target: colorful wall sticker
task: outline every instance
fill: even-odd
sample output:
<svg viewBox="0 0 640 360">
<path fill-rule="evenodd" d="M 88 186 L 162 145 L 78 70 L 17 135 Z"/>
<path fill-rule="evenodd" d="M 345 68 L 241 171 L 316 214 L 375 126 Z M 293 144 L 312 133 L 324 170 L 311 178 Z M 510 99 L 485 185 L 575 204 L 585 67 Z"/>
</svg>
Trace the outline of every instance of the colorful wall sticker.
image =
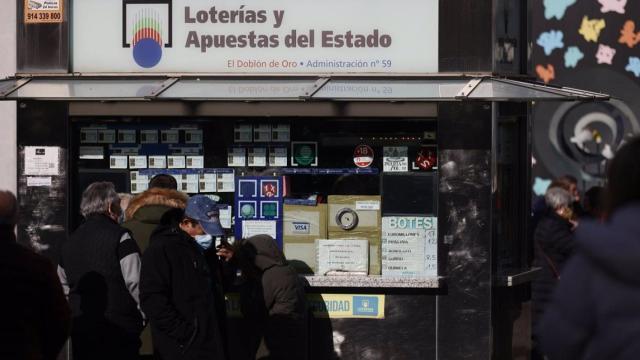
<svg viewBox="0 0 640 360">
<path fill-rule="evenodd" d="M 627 0 L 598 0 L 598 2 L 602 5 L 601 10 L 602 13 L 612 12 L 616 12 L 620 14 L 624 14 L 625 12 L 625 7 L 627 3 Z"/>
<path fill-rule="evenodd" d="M 538 38 L 537 44 L 543 48 L 546 55 L 550 55 L 554 49 L 559 49 L 564 47 L 563 39 L 563 35 L 562 31 L 554 30 L 549 30 L 551 31 L 541 33 Z"/>
<path fill-rule="evenodd" d="M 581 25 L 579 30 L 579 34 L 583 35 L 584 39 L 588 42 L 597 42 L 601 32 L 606 26 L 606 23 L 604 19 L 589 19 L 588 16 L 584 16 L 582 20 Z"/>
<path fill-rule="evenodd" d="M 605 64 L 612 65 L 613 57 L 615 56 L 616 50 L 613 48 L 609 46 L 603 44 L 599 44 L 599 46 L 598 50 L 596 54 L 597 63 L 600 64 Z"/>
<path fill-rule="evenodd" d="M 544 14 L 546 19 L 551 19 L 555 17 L 559 20 L 563 18 L 568 7 L 574 4 L 577 0 L 544 0 L 543 5 L 544 3 L 545 10 Z"/>
<path fill-rule="evenodd" d="M 570 46 L 572 47 L 568 47 L 565 53 L 564 57 L 565 67 L 568 68 L 575 68 L 580 60 L 584 58 L 584 55 L 580 49 L 576 46 Z"/>
</svg>

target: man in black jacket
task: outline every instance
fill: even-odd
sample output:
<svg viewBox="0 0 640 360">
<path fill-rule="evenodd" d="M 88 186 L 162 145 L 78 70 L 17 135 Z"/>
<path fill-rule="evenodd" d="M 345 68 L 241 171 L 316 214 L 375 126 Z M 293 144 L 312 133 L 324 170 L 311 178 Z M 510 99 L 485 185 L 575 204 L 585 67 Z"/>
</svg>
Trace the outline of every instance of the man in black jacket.
<svg viewBox="0 0 640 360">
<path fill-rule="evenodd" d="M 219 211 L 214 201 L 202 195 L 196 195 L 190 199 L 184 212 L 178 209 L 171 210 L 165 214 L 160 225 L 152 234 L 149 246 L 143 255 L 141 279 L 141 301 L 143 310 L 150 320 L 153 341 L 156 355 L 165 360 L 190 359 L 226 360 L 225 313 L 222 280 L 219 270 L 220 265 L 212 245 L 214 236 L 219 236 L 223 234 L 219 221 Z"/>
<path fill-rule="evenodd" d="M 73 316 L 72 343 L 74 359 L 137 359 L 140 342 L 139 337 L 144 325 L 138 302 L 138 289 L 140 269 L 140 252 L 137 245 L 128 230 L 120 226 L 117 221 L 121 213 L 120 200 L 113 184 L 109 182 L 98 182 L 90 184 L 83 193 L 80 208 L 86 221 L 74 232 L 63 246 L 58 271 L 58 275 L 71 306 Z"/>
</svg>

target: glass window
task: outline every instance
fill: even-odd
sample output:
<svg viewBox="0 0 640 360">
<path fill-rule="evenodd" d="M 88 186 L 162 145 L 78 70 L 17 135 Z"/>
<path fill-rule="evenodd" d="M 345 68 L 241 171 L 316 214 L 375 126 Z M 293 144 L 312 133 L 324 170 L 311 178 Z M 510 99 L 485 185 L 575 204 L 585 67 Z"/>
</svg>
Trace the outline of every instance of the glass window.
<svg viewBox="0 0 640 360">
<path fill-rule="evenodd" d="M 328 284 L 325 280 L 336 274 L 369 275 L 371 287 L 398 286 L 408 278 L 424 283 L 424 287 L 438 287 L 438 240 L 437 228 L 438 206 L 438 157 L 436 120 L 431 118 L 331 118 L 313 119 L 291 118 L 184 118 L 177 120 L 154 118 L 123 119 L 75 118 L 73 136 L 77 167 L 74 201 L 78 206 L 82 190 L 95 179 L 108 178 L 115 183 L 119 192 L 139 193 L 147 189 L 150 178 L 159 173 L 169 174 L 175 178 L 181 192 L 210 195 L 226 206 L 221 213 L 221 223 L 229 235 L 238 238 L 260 233 L 273 236 L 293 266 L 302 274 L 309 276 L 310 282 Z"/>
</svg>

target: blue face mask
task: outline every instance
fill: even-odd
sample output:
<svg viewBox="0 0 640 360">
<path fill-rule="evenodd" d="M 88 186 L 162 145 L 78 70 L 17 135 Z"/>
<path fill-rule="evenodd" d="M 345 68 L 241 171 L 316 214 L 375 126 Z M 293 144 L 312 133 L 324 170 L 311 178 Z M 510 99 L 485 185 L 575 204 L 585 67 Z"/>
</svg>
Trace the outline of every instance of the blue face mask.
<svg viewBox="0 0 640 360">
<path fill-rule="evenodd" d="M 205 250 L 209 249 L 212 246 L 213 242 L 213 238 L 211 235 L 207 234 L 202 234 L 204 235 L 195 235 L 194 238 L 195 240 L 202 249 Z"/>
</svg>

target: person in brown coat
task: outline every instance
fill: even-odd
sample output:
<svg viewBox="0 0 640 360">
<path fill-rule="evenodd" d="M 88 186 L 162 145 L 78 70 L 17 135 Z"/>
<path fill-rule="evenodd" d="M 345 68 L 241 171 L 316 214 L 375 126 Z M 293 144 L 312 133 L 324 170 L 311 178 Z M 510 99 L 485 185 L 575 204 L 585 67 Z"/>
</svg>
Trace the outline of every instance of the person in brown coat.
<svg viewBox="0 0 640 360">
<path fill-rule="evenodd" d="M 160 223 L 160 220 L 166 211 L 176 208 L 184 209 L 188 199 L 187 195 L 176 190 L 177 186 L 174 178 L 169 175 L 161 174 L 156 176 L 150 181 L 148 190 L 138 195 L 132 199 L 127 208 L 125 214 L 125 221 L 122 226 L 130 230 L 142 253 L 145 251 L 148 246 L 151 234 Z"/>
</svg>

